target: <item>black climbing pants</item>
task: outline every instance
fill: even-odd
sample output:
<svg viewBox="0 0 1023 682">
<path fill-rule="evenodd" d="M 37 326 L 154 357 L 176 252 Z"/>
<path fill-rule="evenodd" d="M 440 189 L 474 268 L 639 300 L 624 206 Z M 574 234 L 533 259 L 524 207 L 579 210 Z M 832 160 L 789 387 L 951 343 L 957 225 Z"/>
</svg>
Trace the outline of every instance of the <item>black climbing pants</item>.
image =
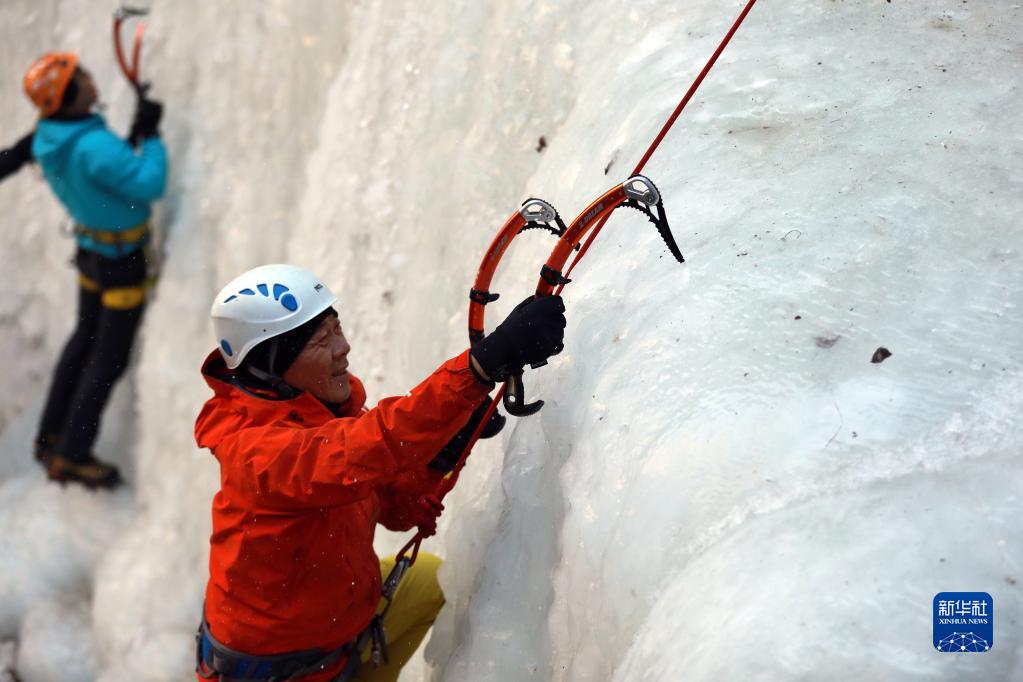
<svg viewBox="0 0 1023 682">
<path fill-rule="evenodd" d="M 80 248 L 76 256 L 80 285 L 77 324 L 58 361 L 42 415 L 39 431 L 40 439 L 56 440 L 57 453 L 72 461 L 80 462 L 89 457 L 99 429 L 100 419 L 114 385 L 126 368 L 145 304 L 146 258 L 141 248 L 119 259 L 108 259 Z"/>
</svg>

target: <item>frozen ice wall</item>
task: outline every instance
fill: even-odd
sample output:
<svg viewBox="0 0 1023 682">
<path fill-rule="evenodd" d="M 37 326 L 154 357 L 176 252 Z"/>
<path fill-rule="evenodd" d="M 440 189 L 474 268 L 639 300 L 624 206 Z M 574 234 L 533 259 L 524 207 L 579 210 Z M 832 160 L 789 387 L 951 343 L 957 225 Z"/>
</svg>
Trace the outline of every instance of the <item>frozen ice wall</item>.
<svg viewBox="0 0 1023 682">
<path fill-rule="evenodd" d="M 1008 680 L 1023 677 L 1020 435 L 1014 427 L 1023 404 L 1019 309 L 1023 124 L 1019 123 L 1023 12 L 1018 4 L 991 0 L 760 2 L 645 173 L 658 184 L 688 263 L 676 266 L 649 224 L 635 212 L 615 215 L 567 289 L 567 349 L 550 366 L 527 375 L 527 388 L 548 406 L 477 451 L 428 550 L 444 555 L 448 605 L 425 653 L 403 679 L 700 680 Z M 191 423 L 207 393 L 196 370 L 213 343 L 206 318 L 210 297 L 228 278 L 257 263 L 288 260 L 320 271 L 339 293 L 354 366 L 374 397 L 403 391 L 465 344 L 465 297 L 479 257 L 503 219 L 528 195 L 550 200 L 568 218 L 628 173 L 741 7 L 741 2 L 252 2 L 154 2 L 143 68 L 168 108 L 163 129 L 173 162 L 170 192 L 160 208 L 167 260 L 143 330 L 136 368 L 107 415 L 100 449 L 132 472 L 132 486 L 114 496 L 46 486 L 28 448 L 52 364 L 71 323 L 75 283 L 58 206 L 31 170 L 0 185 L 7 287 L 0 303 L 0 356 L 7 358 L 0 414 L 0 640 L 17 640 L 22 679 L 187 680 L 205 572 L 215 462 L 192 443 Z M 131 96 L 112 65 L 107 5 L 9 0 L 0 7 L 3 143 L 12 142 L 33 123 L 19 91 L 20 74 L 38 52 L 77 49 L 101 85 L 111 123 L 126 129 Z M 995 599 L 995 648 L 982 655 L 941 655 L 931 648 L 931 599 L 945 590 L 988 591 Z M 530 291 L 550 240 L 530 232 L 506 261 L 491 322 Z M 881 365 L 869 361 L 880 345 L 894 354 Z"/>
</svg>

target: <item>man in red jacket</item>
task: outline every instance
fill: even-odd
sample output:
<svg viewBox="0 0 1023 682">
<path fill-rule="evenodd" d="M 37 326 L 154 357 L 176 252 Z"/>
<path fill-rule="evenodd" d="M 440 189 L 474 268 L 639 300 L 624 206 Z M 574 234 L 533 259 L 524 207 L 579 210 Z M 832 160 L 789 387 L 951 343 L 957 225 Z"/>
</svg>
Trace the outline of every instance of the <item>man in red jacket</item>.
<svg viewBox="0 0 1023 682">
<path fill-rule="evenodd" d="M 382 625 L 389 641 L 390 665 L 359 667 L 366 631 L 377 612 L 381 596 L 381 564 L 372 546 L 377 522 L 393 530 L 434 527 L 442 506 L 430 495 L 455 462 L 468 433 L 479 424 L 495 383 L 561 351 L 565 324 L 564 305 L 559 297 L 523 301 L 491 335 L 444 364 L 405 396 L 384 399 L 368 410 L 362 383 L 348 372 L 349 346 L 333 306 L 336 298 L 315 275 L 293 265 L 268 265 L 249 271 L 228 284 L 218 295 L 211 310 L 219 346 L 206 360 L 202 372 L 213 392 L 196 421 L 196 442 L 212 450 L 221 465 L 221 487 L 214 499 L 209 579 L 197 654 L 199 679 L 250 680 L 394 680 L 427 632 L 444 601 L 435 577 L 439 559 L 422 554 L 406 576 Z M 486 426 L 492 436 L 501 426 L 500 418 Z"/>
</svg>

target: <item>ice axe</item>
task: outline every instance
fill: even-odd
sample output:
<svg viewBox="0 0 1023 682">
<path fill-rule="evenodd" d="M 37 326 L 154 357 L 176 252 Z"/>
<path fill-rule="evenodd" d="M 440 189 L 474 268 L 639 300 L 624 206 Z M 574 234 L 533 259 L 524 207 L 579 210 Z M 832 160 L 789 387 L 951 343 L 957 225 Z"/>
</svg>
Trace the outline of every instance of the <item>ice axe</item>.
<svg viewBox="0 0 1023 682">
<path fill-rule="evenodd" d="M 138 22 L 135 31 L 130 65 L 126 58 L 121 39 L 121 27 L 127 20 L 144 16 L 150 13 L 148 9 L 122 5 L 114 13 L 113 35 L 115 54 L 122 73 L 140 96 L 144 93 L 149 85 L 140 81 L 140 69 L 142 40 L 146 25 L 142 20 Z"/>
<path fill-rule="evenodd" d="M 655 227 L 671 254 L 680 265 L 686 261 L 671 231 L 666 215 L 661 195 L 651 180 L 643 175 L 635 174 L 624 182 L 613 187 L 588 205 L 559 236 L 558 240 L 549 257 L 541 269 L 535 293 L 535 299 L 555 294 L 560 294 L 565 285 L 572 281 L 562 270 L 572 252 L 583 253 L 580 249 L 583 237 L 596 225 L 602 225 L 618 207 L 628 207 L 643 213 Z M 506 383 L 503 399 L 507 411 L 514 416 L 523 417 L 536 413 L 544 404 L 542 400 L 525 404 L 521 375 Z M 547 363 L 543 361 L 530 366 L 535 369 Z"/>
<path fill-rule="evenodd" d="M 540 278 L 535 291 L 536 299 L 559 292 L 570 280 L 561 271 L 571 254 L 580 249 L 581 239 L 596 225 L 605 220 L 619 207 L 628 207 L 640 211 L 653 223 L 671 253 L 680 264 L 684 262 L 683 256 L 670 230 L 660 193 L 651 181 L 644 176 L 636 174 L 607 191 L 591 203 L 570 225 L 566 226 L 557 211 L 547 202 L 534 198 L 528 199 L 506 222 L 494 239 L 480 264 L 473 286 L 470 290 L 469 325 L 469 344 L 474 344 L 484 337 L 485 306 L 500 296 L 489 290 L 498 264 L 514 238 L 526 230 L 536 228 L 549 232 L 557 238 L 556 244 L 540 273 Z M 543 401 L 525 403 L 522 373 L 510 375 L 500 393 L 507 413 L 520 417 L 536 414 L 543 405 Z M 534 369 L 547 363 L 542 362 L 530 366 Z"/>
</svg>

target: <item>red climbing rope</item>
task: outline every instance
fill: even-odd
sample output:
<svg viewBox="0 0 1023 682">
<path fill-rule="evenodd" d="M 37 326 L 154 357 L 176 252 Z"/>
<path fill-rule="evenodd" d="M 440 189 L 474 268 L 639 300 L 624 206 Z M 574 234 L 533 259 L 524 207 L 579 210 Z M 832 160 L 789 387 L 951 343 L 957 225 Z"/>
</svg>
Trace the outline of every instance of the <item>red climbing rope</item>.
<svg viewBox="0 0 1023 682">
<path fill-rule="evenodd" d="M 704 79 L 747 15 L 757 0 L 749 0 L 744 8 L 707 63 L 692 84 L 678 105 L 672 113 L 633 171 L 631 175 L 639 174 L 702 83 Z M 575 266 L 584 256 L 610 216 L 607 216 L 595 227 L 565 273 L 565 278 L 569 277 Z M 564 284 L 555 293 L 560 294 Z"/>
<path fill-rule="evenodd" d="M 502 385 L 468 442 L 451 473 L 439 482 L 435 494 L 442 502 L 448 492 L 454 487 L 472 449 L 500 403 L 505 389 Z M 396 555 L 396 566 L 403 560 L 407 560 L 409 566 L 416 560 L 421 543 L 425 537 L 420 529 L 416 534 Z M 412 554 L 409 558 L 405 556 L 411 549 Z"/>
<path fill-rule="evenodd" d="M 711 57 L 685 94 L 641 159 L 631 175 L 638 175 L 689 102 L 757 0 L 749 0 L 744 8 Z M 435 493 L 440 500 L 454 487 L 471 451 L 501 400 L 504 390 L 503 385 L 467 444 L 451 474 L 439 483 Z M 404 570 L 415 561 L 424 536 L 420 530 L 398 553 L 396 559 L 395 575 L 399 579 Z M 610 210 L 594 228 L 565 273 L 565 278 L 569 276 L 576 264 L 582 259 L 610 216 Z M 498 257 L 507 246 L 507 240 L 499 241 L 495 240 L 500 246 Z M 397 580 L 391 581 L 390 576 L 384 585 L 396 584 Z M 482 314 L 478 323 L 476 327 L 482 327 Z M 560 295 L 564 283 L 555 292 Z M 488 277 L 485 284 L 489 284 Z"/>
</svg>

